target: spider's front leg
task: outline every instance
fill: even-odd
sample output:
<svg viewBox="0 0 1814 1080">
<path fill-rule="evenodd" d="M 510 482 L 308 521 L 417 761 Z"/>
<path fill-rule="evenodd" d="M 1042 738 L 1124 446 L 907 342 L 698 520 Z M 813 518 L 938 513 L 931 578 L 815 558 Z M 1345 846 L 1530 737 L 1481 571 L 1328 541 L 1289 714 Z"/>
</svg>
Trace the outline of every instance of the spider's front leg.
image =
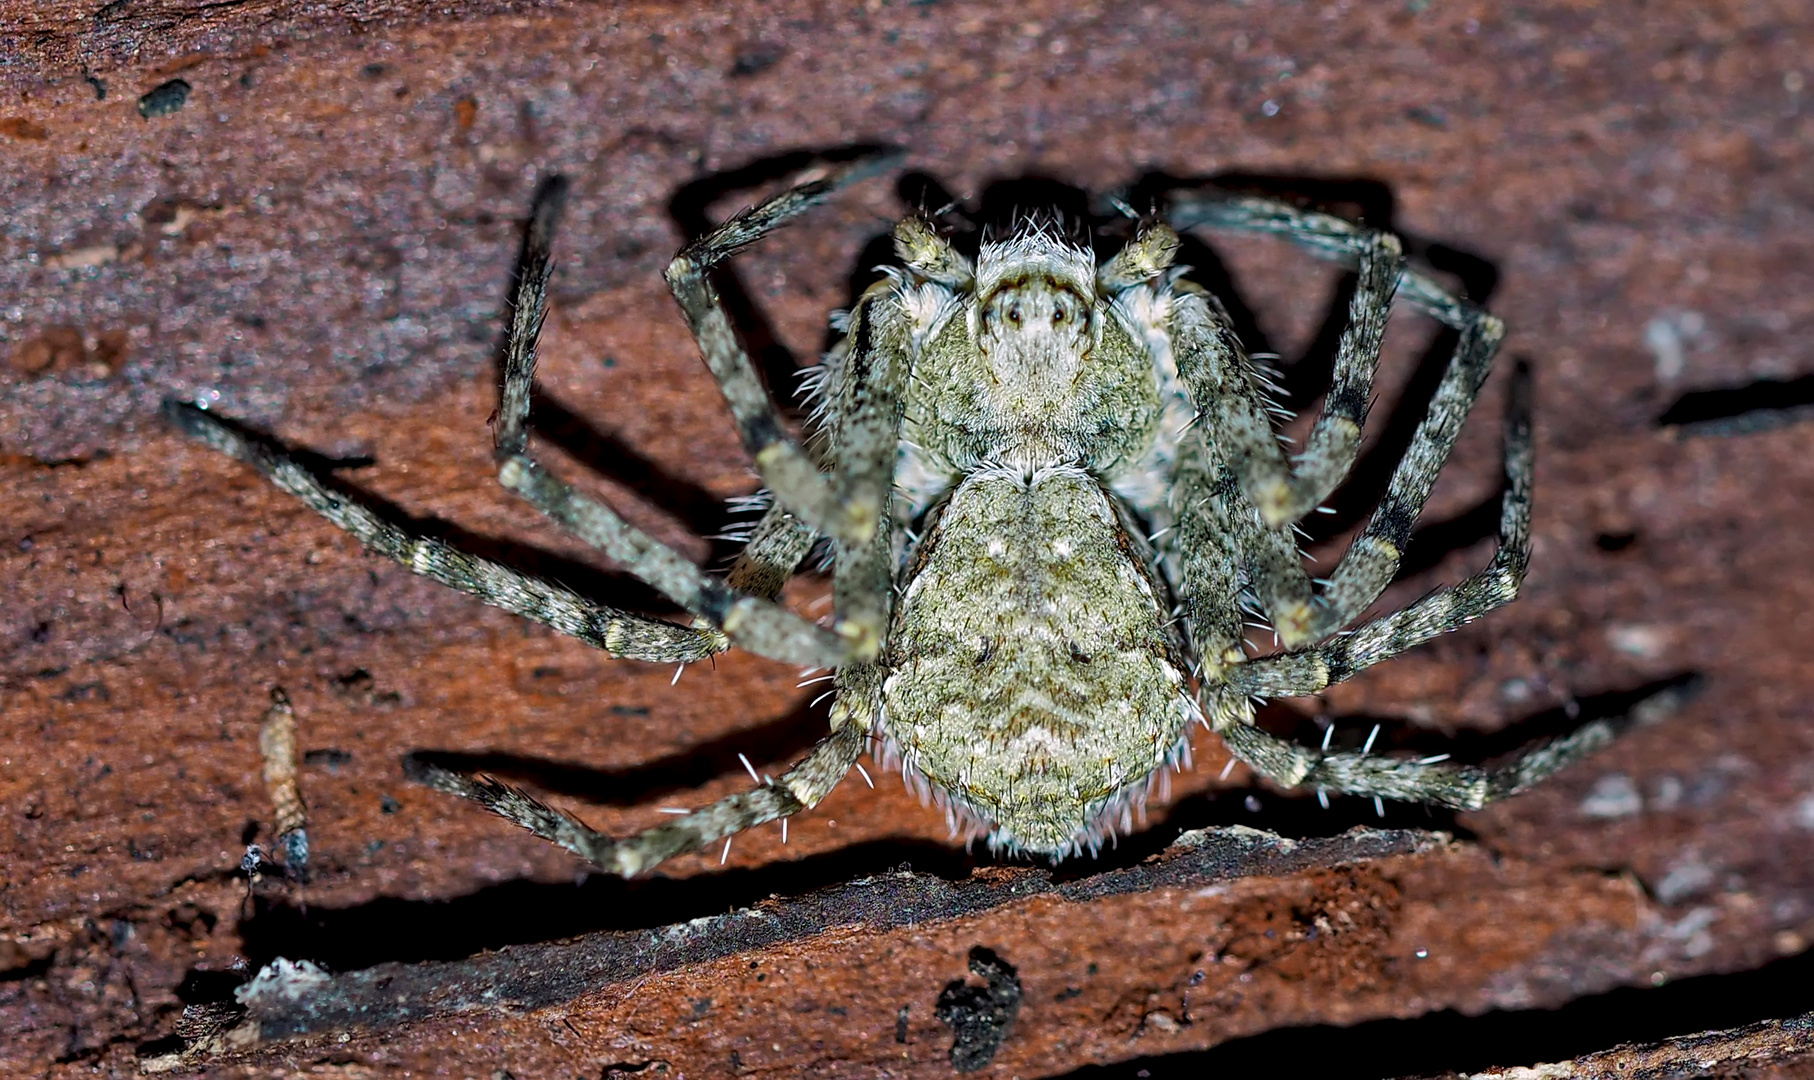
<svg viewBox="0 0 1814 1080">
<path fill-rule="evenodd" d="M 1357 278 L 1346 325 L 1339 340 L 1332 385 L 1305 448 L 1294 464 L 1288 463 L 1269 422 L 1256 371 L 1220 307 L 1204 293 L 1207 310 L 1184 319 L 1173 331 L 1192 339 L 1186 347 L 1194 364 L 1180 356 L 1180 372 L 1204 413 L 1205 422 L 1267 526 L 1277 529 L 1298 519 L 1321 503 L 1344 479 L 1356 459 L 1390 305 L 1400 277 L 1404 257 L 1397 237 L 1330 219 L 1345 229 L 1349 260 L 1356 268 Z M 1184 227 L 1194 219 L 1173 211 L 1174 224 Z"/>
<path fill-rule="evenodd" d="M 886 360 L 899 350 L 871 347 L 855 312 L 846 362 L 863 366 L 883 361 L 882 369 L 857 371 L 844 383 L 856 395 L 832 421 L 833 475 L 828 479 L 817 463 L 784 432 L 777 410 L 732 326 L 709 276 L 712 268 L 808 210 L 839 189 L 892 163 L 898 155 L 883 152 L 821 169 L 822 173 L 738 214 L 687 245 L 670 263 L 665 276 L 731 411 L 746 448 L 775 500 L 834 543 L 839 554 L 835 578 L 847 578 L 854 567 L 845 556 L 871 546 L 883 530 L 899 421 L 899 380 L 905 373 L 889 369 Z M 868 660 L 879 650 L 886 613 L 886 586 L 843 590 L 838 602 L 837 630 L 848 641 L 853 659 Z"/>
<path fill-rule="evenodd" d="M 863 632 L 842 625 L 830 632 L 785 609 L 765 596 L 740 593 L 633 526 L 604 503 L 584 495 L 540 466 L 527 451 L 527 432 L 538 336 L 546 309 L 553 233 L 565 188 L 558 182 L 545 186 L 537 202 L 526 241 L 505 360 L 496 435 L 500 482 L 694 615 L 721 631 L 730 641 L 765 656 L 814 667 L 836 667 L 874 648 Z M 762 535 L 797 563 L 798 531 L 776 527 Z M 791 572 L 759 559 L 748 567 L 754 578 L 779 584 Z"/>
<path fill-rule="evenodd" d="M 1295 606 L 1311 588 L 1292 544 L 1288 553 L 1277 540 L 1250 534 L 1242 541 L 1254 573 L 1254 587 L 1288 650 L 1322 640 L 1360 616 L 1394 578 L 1415 522 L 1489 371 L 1505 329 L 1491 314 L 1447 292 L 1424 274 L 1404 266 L 1399 258 L 1380 259 L 1382 234 L 1330 215 L 1301 209 L 1269 199 L 1187 195 L 1173 199 L 1168 218 L 1181 229 L 1201 225 L 1280 235 L 1320 258 L 1355 267 L 1360 276 L 1332 387 L 1316 431 L 1334 414 L 1354 415 L 1356 387 L 1370 387 L 1373 366 L 1367 366 L 1365 381 L 1343 374 L 1350 336 L 1364 337 L 1377 364 L 1378 334 L 1355 335 L 1364 310 L 1377 312 L 1383 330 L 1384 305 L 1394 291 L 1408 303 L 1460 333 L 1450 363 L 1379 507 L 1307 612 Z M 1175 318 L 1185 346 L 1200 339 L 1202 344 L 1180 350 L 1181 373 L 1194 355 L 1205 358 L 1192 364 L 1213 375 L 1220 365 L 1249 363 L 1224 319 L 1207 327 L 1188 305 Z M 1340 477 L 1352 463 L 1355 446 L 1348 446 Z M 1230 454 L 1230 465 L 1241 472 L 1240 455 Z M 1317 442 L 1314 430 L 1307 458 L 1315 453 Z M 1252 441 L 1237 431 L 1234 441 Z M 1390 270 L 1391 281 L 1379 280 Z"/>
</svg>

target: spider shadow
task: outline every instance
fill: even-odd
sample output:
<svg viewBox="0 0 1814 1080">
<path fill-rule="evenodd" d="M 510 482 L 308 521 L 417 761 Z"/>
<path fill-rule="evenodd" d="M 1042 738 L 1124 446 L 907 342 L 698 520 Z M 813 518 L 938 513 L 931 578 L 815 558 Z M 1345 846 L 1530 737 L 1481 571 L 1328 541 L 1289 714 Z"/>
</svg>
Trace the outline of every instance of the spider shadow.
<svg viewBox="0 0 1814 1080">
<path fill-rule="evenodd" d="M 703 487 L 675 473 L 605 429 L 574 412 L 550 395 L 538 381 L 531 390 L 530 424 L 538 434 L 589 469 L 612 480 L 679 521 L 694 535 L 712 540 L 714 562 L 729 557 L 726 542 L 716 537 L 726 523 L 728 512 L 724 502 Z M 537 186 L 529 215 L 523 224 L 515 270 L 509 283 L 505 311 L 515 303 L 515 292 L 528 265 L 535 220 L 548 216 L 557 228 L 569 187 L 561 175 L 550 175 Z M 494 348 L 494 390 L 501 399 L 510 344 L 510 325 L 506 321 Z"/>
<path fill-rule="evenodd" d="M 573 882 L 549 883 L 518 878 L 446 900 L 413 900 L 387 896 L 341 909 L 300 902 L 281 894 L 255 894 L 250 915 L 239 923 L 240 951 L 254 971 L 278 956 L 310 959 L 333 971 L 351 971 L 384 963 L 456 960 L 508 945 L 547 942 L 589 933 L 649 930 L 752 906 L 776 896 L 795 896 L 904 868 L 956 881 L 966 878 L 981 860 L 944 844 L 896 839 L 859 844 L 800 859 L 674 878 L 659 876 L 628 881 L 603 873 L 590 873 Z M 222 986 L 209 982 L 196 988 L 197 994 L 218 994 Z"/>
<path fill-rule="evenodd" d="M 506 945 L 548 941 L 591 932 L 645 930 L 752 905 L 774 896 L 795 897 L 904 866 L 951 881 L 965 881 L 980 866 L 1003 862 L 950 845 L 914 840 L 877 840 L 800 859 L 680 878 L 653 877 L 629 881 L 594 872 L 574 884 L 512 880 L 442 902 L 383 898 L 343 908 L 297 903 L 284 894 L 255 894 L 251 914 L 240 923 L 241 951 L 255 969 L 279 955 L 313 960 L 334 971 L 355 970 L 386 962 L 450 961 Z M 1338 799 L 1325 811 L 1312 798 L 1286 797 L 1271 788 L 1252 786 L 1191 797 L 1171 806 L 1162 818 L 1098 856 L 1067 861 L 1053 871 L 1054 882 L 1069 882 L 1132 866 L 1164 850 L 1184 830 L 1244 825 L 1295 839 L 1335 836 L 1357 826 L 1446 831 L 1467 840 L 1453 812 L 1390 803 L 1382 821 L 1366 799 Z M 422 754 L 440 762 L 487 769 L 568 794 L 617 803 L 628 801 L 625 783 L 640 783 L 643 798 L 705 778 L 713 762 L 725 766 L 712 775 L 738 771 L 738 748 L 762 745 L 763 738 L 806 741 L 821 718 L 807 709 L 647 767 L 658 780 L 639 780 L 627 773 L 579 768 L 505 755 Z M 1599 719 L 1628 718 L 1636 707 L 1668 691 L 1686 695 L 1697 689 L 1698 677 L 1691 674 L 1580 699 L 1569 707 L 1542 711 L 1495 733 L 1449 736 L 1384 721 L 1378 747 L 1414 754 L 1440 748 L 1465 761 L 1484 760 Z M 1264 719 L 1276 732 L 1316 740 L 1314 722 L 1289 708 L 1273 707 Z M 1370 716 L 1337 719 L 1340 747 L 1356 746 L 1374 724 Z M 231 991 L 231 984 L 198 975 L 197 996 Z M 764 747 L 764 758 L 795 752 L 771 742 Z"/>
<path fill-rule="evenodd" d="M 1676 429 L 1681 435 L 1743 435 L 1804 422 L 1814 417 L 1814 374 L 1790 379 L 1760 379 L 1747 384 L 1686 392 L 1681 395 L 1656 418 L 1656 427 Z"/>
</svg>

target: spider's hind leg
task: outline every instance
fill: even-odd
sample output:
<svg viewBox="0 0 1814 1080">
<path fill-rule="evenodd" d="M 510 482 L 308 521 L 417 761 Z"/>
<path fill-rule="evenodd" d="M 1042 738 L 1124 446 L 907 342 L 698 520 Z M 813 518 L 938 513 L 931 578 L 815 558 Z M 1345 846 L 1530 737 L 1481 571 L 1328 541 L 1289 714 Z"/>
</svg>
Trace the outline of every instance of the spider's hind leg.
<svg viewBox="0 0 1814 1080">
<path fill-rule="evenodd" d="M 739 793 L 621 841 L 592 829 L 571 815 L 547 806 L 522 791 L 486 777 L 471 778 L 414 757 L 406 759 L 406 769 L 415 782 L 474 801 L 542 838 L 557 843 L 599 867 L 628 879 L 666 860 L 770 821 L 788 817 L 820 802 L 852 768 L 867 742 L 867 732 L 856 726 L 846 724 L 818 742 L 802 761 L 777 779 L 766 778 L 755 790 Z"/>
<path fill-rule="evenodd" d="M 1692 683 L 1678 683 L 1649 696 L 1619 715 L 1592 720 L 1562 737 L 1533 744 L 1497 764 L 1488 766 L 1458 764 L 1442 758 L 1407 759 L 1357 752 L 1327 752 L 1308 748 L 1272 735 L 1248 723 L 1232 723 L 1218 729 L 1230 752 L 1265 776 L 1286 787 L 1305 786 L 1329 793 L 1371 796 L 1469 811 L 1522 792 L 1601 749 L 1630 729 L 1659 722 L 1677 710 L 1698 688 Z"/>
<path fill-rule="evenodd" d="M 1504 427 L 1506 488 L 1502 502 L 1499 547 L 1491 564 L 1457 585 L 1438 590 L 1407 607 L 1309 650 L 1266 657 L 1229 667 L 1222 672 L 1229 687 L 1238 693 L 1262 697 L 1304 696 L 1316 692 L 1382 660 L 1467 623 L 1515 598 L 1529 558 L 1532 455 L 1530 418 L 1531 382 L 1528 366 L 1516 368 Z M 1561 739 L 1531 748 L 1495 769 L 1429 760 L 1407 760 L 1345 752 L 1328 753 L 1273 736 L 1253 725 L 1245 712 L 1216 717 L 1215 728 L 1233 755 L 1285 786 L 1307 785 L 1332 792 L 1367 795 L 1471 809 L 1521 791 L 1609 743 L 1630 720 L 1595 720 Z M 1656 715 L 1654 711 L 1633 711 L 1638 720 Z"/>
</svg>

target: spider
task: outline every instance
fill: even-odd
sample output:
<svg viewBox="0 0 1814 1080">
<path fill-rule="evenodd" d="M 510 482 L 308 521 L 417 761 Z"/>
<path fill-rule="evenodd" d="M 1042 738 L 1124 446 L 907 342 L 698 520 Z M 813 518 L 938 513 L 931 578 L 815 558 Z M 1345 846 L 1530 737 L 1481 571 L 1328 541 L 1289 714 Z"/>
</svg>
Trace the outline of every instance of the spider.
<svg viewBox="0 0 1814 1080">
<path fill-rule="evenodd" d="M 532 212 L 504 358 L 494 441 L 502 484 L 692 614 L 689 626 L 610 608 L 564 588 L 398 528 L 325 484 L 268 441 L 193 405 L 167 406 L 181 429 L 246 463 L 371 548 L 420 573 L 625 659 L 686 664 L 734 646 L 832 675 L 831 731 L 785 774 L 624 840 L 610 837 L 508 785 L 409 759 L 413 779 L 466 798 L 623 877 L 816 804 L 854 767 L 867 744 L 997 851 L 1064 859 L 1126 829 L 1152 784 L 1185 759 L 1193 726 L 1208 726 L 1235 757 L 1281 785 L 1470 809 L 1523 790 L 1611 740 L 1614 726 L 1598 720 L 1491 769 L 1452 762 L 1303 747 L 1255 726 L 1255 701 L 1313 693 L 1515 599 L 1528 563 L 1532 454 L 1529 370 L 1516 372 L 1504 427 L 1504 490 L 1496 555 L 1483 571 L 1349 630 L 1392 580 L 1413 526 L 1476 398 L 1504 332 L 1501 321 L 1407 267 L 1395 236 L 1268 199 L 1175 192 L 1164 213 L 1140 219 L 1125 247 L 1101 262 L 1047 216 L 1024 217 L 967 256 L 924 215 L 908 215 L 892 232 L 899 263 L 833 322 L 844 334 L 818 373 L 811 442 L 790 438 L 711 284 L 712 267 L 889 161 L 875 156 L 817 167 L 788 190 L 734 216 L 681 249 L 665 274 L 772 501 L 724 580 L 711 576 L 538 464 L 528 446 L 531 387 L 564 183 L 551 180 Z M 1289 460 L 1269 415 L 1268 383 L 1217 300 L 1174 265 L 1181 230 L 1200 226 L 1280 235 L 1357 275 L 1328 393 L 1302 452 Z M 1458 332 L 1452 358 L 1379 507 L 1325 583 L 1308 578 L 1291 526 L 1327 498 L 1353 466 L 1393 297 Z M 822 626 L 776 603 L 777 592 L 821 540 L 828 544 L 835 614 Z M 1282 648 L 1267 656 L 1243 648 L 1244 611 L 1265 617 Z"/>
</svg>

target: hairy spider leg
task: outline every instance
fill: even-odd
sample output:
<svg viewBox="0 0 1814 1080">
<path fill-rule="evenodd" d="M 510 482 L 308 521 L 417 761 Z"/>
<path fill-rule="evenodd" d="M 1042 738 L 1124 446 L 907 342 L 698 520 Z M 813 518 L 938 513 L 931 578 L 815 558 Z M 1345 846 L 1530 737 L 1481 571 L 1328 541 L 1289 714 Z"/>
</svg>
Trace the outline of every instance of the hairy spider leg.
<svg viewBox="0 0 1814 1080">
<path fill-rule="evenodd" d="M 1209 226 L 1284 235 L 1318 257 L 1357 267 L 1361 277 L 1343 346 L 1354 332 L 1361 295 L 1381 296 L 1377 277 L 1391 269 L 1400 299 L 1460 332 L 1453 356 L 1381 504 L 1316 599 L 1304 641 L 1323 641 L 1365 611 L 1394 578 L 1412 528 L 1479 392 L 1504 331 L 1498 319 L 1445 291 L 1426 275 L 1380 255 L 1379 233 L 1336 218 L 1267 199 L 1187 195 L 1173 200 L 1168 219 L 1178 228 Z M 1488 567 L 1462 581 L 1312 649 L 1285 639 L 1287 652 L 1246 662 L 1227 654 L 1219 673 L 1229 690 L 1256 697 L 1296 696 L 1316 692 L 1388 657 L 1466 624 L 1516 597 L 1529 561 L 1532 464 L 1531 379 L 1527 364 L 1515 370 L 1504 427 L 1505 483 L 1497 552 Z M 1253 727 L 1250 709 L 1212 710 L 1212 722 L 1235 755 L 1281 783 L 1471 808 L 1522 790 L 1606 744 L 1624 726 L 1617 720 L 1598 720 L 1559 740 L 1530 748 L 1495 769 L 1309 750 Z M 1260 600 L 1270 616 L 1309 587 L 1291 538 L 1229 514 Z M 1217 308 L 1207 300 L 1200 309 L 1181 304 L 1184 336 L 1206 341 L 1204 365 L 1220 362 L 1238 372 L 1246 358 Z M 1237 457 L 1233 468 L 1213 477 L 1225 498 L 1231 482 L 1252 493 L 1252 477 L 1227 475 L 1242 468 Z M 1340 356 L 1330 405 L 1363 384 L 1350 373 L 1345 389 Z M 1180 372 L 1190 366 L 1186 344 L 1179 344 Z"/>
<path fill-rule="evenodd" d="M 1329 584 L 1316 599 L 1305 641 L 1294 643 L 1283 631 L 1280 636 L 1288 651 L 1326 637 L 1358 618 L 1394 578 L 1410 533 L 1489 371 L 1505 329 L 1501 321 L 1478 307 L 1452 295 L 1422 273 L 1400 266 L 1397 271 L 1399 295 L 1410 305 L 1460 332 L 1453 354 L 1429 406 L 1374 515 L 1329 578 Z M 1174 203 L 1171 217 L 1183 226 L 1203 225 L 1284 235 L 1318 257 L 1364 268 L 1380 234 L 1324 213 L 1305 211 L 1269 199 L 1188 197 Z M 1292 543 L 1288 552 L 1273 549 L 1254 560 L 1263 577 L 1292 577 L 1287 587 L 1256 579 L 1256 591 L 1264 598 L 1270 594 L 1292 595 L 1310 586 Z M 1522 578 L 1523 562 L 1517 564 L 1517 577 Z"/>
<path fill-rule="evenodd" d="M 860 157 L 848 163 L 820 166 L 820 174 L 738 214 L 686 245 L 670 262 L 665 275 L 709 369 L 719 385 L 746 448 L 775 501 L 835 544 L 834 581 L 845 579 L 834 628 L 850 643 L 850 659 L 869 660 L 879 651 L 887 614 L 886 566 L 879 581 L 869 566 L 874 557 L 860 554 L 873 548 L 882 534 L 899 424 L 899 388 L 906 374 L 885 363 L 888 354 L 857 345 L 848 351 L 852 363 L 867 365 L 881 356 L 884 370 L 858 372 L 850 382 L 855 395 L 836 419 L 839 430 L 828 444 L 840 447 L 829 479 L 814 459 L 784 432 L 776 407 L 732 327 L 709 275 L 712 268 L 819 203 L 840 188 L 894 163 L 899 156 L 891 152 Z M 848 587 L 853 573 L 866 579 L 862 587 Z"/>
<path fill-rule="evenodd" d="M 770 821 L 781 819 L 819 803 L 855 765 L 869 738 L 866 729 L 848 723 L 818 742 L 801 761 L 777 779 L 764 781 L 753 790 L 733 795 L 620 841 L 593 829 L 569 814 L 547 806 L 526 793 L 489 777 L 470 778 L 416 758 L 405 759 L 411 779 L 435 789 L 468 799 L 543 838 L 558 844 L 599 867 L 625 877 L 632 877 L 666 860 Z"/>
<path fill-rule="evenodd" d="M 529 228 L 506 358 L 497 435 L 500 482 L 680 605 L 722 631 L 730 641 L 759 654 L 811 666 L 836 667 L 875 649 L 862 629 L 841 618 L 829 632 L 764 597 L 742 594 L 629 524 L 604 503 L 584 495 L 540 466 L 527 452 L 526 425 L 535 365 L 535 341 L 546 307 L 553 225 L 561 204 L 559 185 L 546 185 Z M 870 161 L 859 161 L 783 193 L 732 219 L 746 223 L 731 231 L 745 245 L 812 206 L 841 184 L 864 172 Z M 757 377 L 721 309 L 713 307 L 722 336 L 752 381 Z M 704 348 L 715 376 L 740 366 L 717 355 L 717 346 Z M 773 406 L 761 392 L 763 404 L 773 420 Z"/>
<path fill-rule="evenodd" d="M 725 637 L 716 630 L 681 626 L 598 603 L 561 586 L 461 550 L 438 539 L 423 536 L 385 520 L 341 490 L 320 479 L 268 439 L 249 432 L 233 422 L 184 402 L 166 401 L 163 414 L 181 431 L 252 467 L 278 487 L 360 541 L 363 546 L 401 564 L 416 573 L 469 594 L 483 602 L 540 623 L 617 657 L 663 663 L 699 661 L 726 647 Z"/>
<path fill-rule="evenodd" d="M 1440 589 L 1418 601 L 1314 648 L 1257 659 L 1225 670 L 1227 687 L 1241 694 L 1264 697 L 1306 695 L 1477 618 L 1515 598 L 1529 555 L 1531 448 L 1529 367 L 1518 365 L 1509 399 L 1504 431 L 1505 493 L 1502 500 L 1499 546 L 1490 565 L 1458 584 Z M 1252 724 L 1250 711 L 1218 710 L 1211 721 L 1232 754 L 1287 787 L 1304 784 L 1334 792 L 1385 797 L 1469 809 L 1515 794 L 1603 747 L 1629 725 L 1629 718 L 1598 719 L 1557 740 L 1529 747 L 1493 769 L 1438 761 L 1404 760 L 1362 753 L 1328 753 L 1275 737 Z"/>
</svg>

